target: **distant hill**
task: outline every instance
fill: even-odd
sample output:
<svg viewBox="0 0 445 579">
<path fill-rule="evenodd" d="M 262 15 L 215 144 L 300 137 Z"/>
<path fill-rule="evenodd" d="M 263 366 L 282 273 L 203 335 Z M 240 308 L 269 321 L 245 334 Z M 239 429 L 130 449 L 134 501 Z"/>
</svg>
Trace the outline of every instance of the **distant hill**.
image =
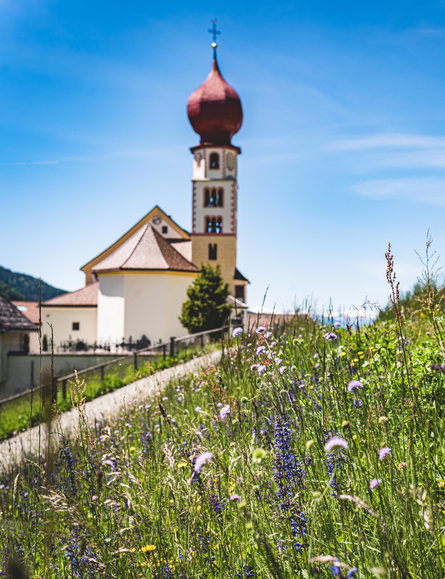
<svg viewBox="0 0 445 579">
<path fill-rule="evenodd" d="M 6 298 L 10 300 L 38 301 L 39 297 L 39 279 L 29 275 L 12 271 L 4 267 L 0 266 L 0 293 Z M 64 290 L 54 287 L 41 280 L 41 297 L 42 301 L 50 299 L 66 292 Z"/>
</svg>

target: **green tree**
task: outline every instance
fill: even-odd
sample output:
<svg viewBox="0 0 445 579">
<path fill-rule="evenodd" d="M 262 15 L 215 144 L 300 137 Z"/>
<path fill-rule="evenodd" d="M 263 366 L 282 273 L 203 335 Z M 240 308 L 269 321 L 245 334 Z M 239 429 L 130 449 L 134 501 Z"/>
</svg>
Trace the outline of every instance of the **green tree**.
<svg viewBox="0 0 445 579">
<path fill-rule="evenodd" d="M 231 308 L 227 303 L 227 299 L 229 294 L 228 285 L 223 282 L 219 265 L 215 269 L 210 265 L 201 265 L 199 274 L 187 291 L 188 299 L 182 304 L 182 310 L 179 319 L 182 325 L 191 333 L 196 333 L 202 331 L 218 328 L 227 323 Z"/>
</svg>

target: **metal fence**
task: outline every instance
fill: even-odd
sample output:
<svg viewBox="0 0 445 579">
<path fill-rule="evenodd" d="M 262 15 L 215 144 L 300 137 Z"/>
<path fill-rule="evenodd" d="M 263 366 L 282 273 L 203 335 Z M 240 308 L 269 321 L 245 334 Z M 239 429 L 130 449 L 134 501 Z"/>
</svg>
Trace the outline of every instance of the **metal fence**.
<svg viewBox="0 0 445 579">
<path fill-rule="evenodd" d="M 61 377 L 53 376 L 51 387 L 51 395 L 53 402 L 57 402 L 58 393 L 61 392 L 62 398 L 66 399 L 68 382 L 80 377 L 88 382 L 96 381 L 103 383 L 107 376 L 113 376 L 117 380 L 133 376 L 138 371 L 142 372 L 145 367 L 155 360 L 164 359 L 168 356 L 173 357 L 194 349 L 203 348 L 209 344 L 221 342 L 228 333 L 228 325 L 223 327 L 177 338 L 173 337 L 167 342 L 149 346 L 121 356 L 108 361 Z M 38 387 L 29 389 L 4 399 L 0 400 L 0 408 L 9 403 L 30 396 L 38 395 L 49 384 L 45 384 Z"/>
</svg>

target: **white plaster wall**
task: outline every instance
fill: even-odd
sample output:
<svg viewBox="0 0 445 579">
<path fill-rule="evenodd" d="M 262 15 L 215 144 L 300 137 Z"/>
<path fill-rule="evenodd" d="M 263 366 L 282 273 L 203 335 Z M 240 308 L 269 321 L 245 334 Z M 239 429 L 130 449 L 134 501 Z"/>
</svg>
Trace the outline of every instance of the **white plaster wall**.
<svg viewBox="0 0 445 579">
<path fill-rule="evenodd" d="M 97 338 L 97 307 L 51 307 L 42 305 L 42 323 L 41 336 L 47 335 L 49 346 L 51 335 L 50 323 L 53 328 L 54 347 L 57 348 L 60 344 L 69 340 L 75 341 L 80 340 L 89 343 L 94 343 Z M 72 327 L 73 322 L 79 322 L 79 330 L 73 330 Z"/>
<path fill-rule="evenodd" d="M 124 274 L 103 274 L 99 276 L 99 282 L 97 324 L 97 340 L 99 344 L 103 344 L 108 343 L 115 344 L 120 342 L 124 336 L 124 321 L 125 311 L 124 288 Z"/>
<path fill-rule="evenodd" d="M 230 148 L 220 147 L 214 147 L 210 148 L 204 147 L 196 151 L 195 150 L 193 165 L 193 180 L 216 179 L 237 179 L 237 155 L 236 151 Z M 218 153 L 220 157 L 220 164 L 219 169 L 210 169 L 210 157 L 212 153 Z M 230 170 L 227 162 L 228 158 L 228 155 L 232 155 L 232 167 Z"/>
<path fill-rule="evenodd" d="M 153 344 L 161 341 L 166 343 L 172 336 L 179 337 L 188 333 L 181 325 L 178 319 L 182 305 L 186 298 L 186 291 L 197 274 L 176 274 L 172 273 L 160 273 L 134 274 L 128 273 L 125 277 L 125 338 L 127 339 L 131 336 L 134 341 L 140 338 L 144 333 Z"/>
<path fill-rule="evenodd" d="M 156 231 L 164 237 L 170 239 L 183 239 L 183 236 L 178 233 L 168 222 L 163 219 L 161 215 L 155 215 L 152 219 L 150 223 Z M 163 227 L 167 227 L 167 231 L 163 233 Z"/>
</svg>

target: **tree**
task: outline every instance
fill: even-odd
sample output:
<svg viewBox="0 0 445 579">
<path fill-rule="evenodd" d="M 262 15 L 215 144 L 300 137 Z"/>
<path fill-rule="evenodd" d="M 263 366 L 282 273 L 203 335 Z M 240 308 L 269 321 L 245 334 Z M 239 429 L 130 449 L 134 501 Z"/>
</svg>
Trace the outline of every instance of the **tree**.
<svg viewBox="0 0 445 579">
<path fill-rule="evenodd" d="M 230 314 L 231 308 L 227 303 L 229 293 L 227 284 L 223 282 L 219 265 L 215 269 L 210 265 L 203 264 L 200 268 L 200 273 L 189 288 L 187 290 L 188 299 L 183 303 L 181 314 L 179 318 L 182 325 L 191 333 L 195 333 L 220 327 L 226 323 Z"/>
</svg>

